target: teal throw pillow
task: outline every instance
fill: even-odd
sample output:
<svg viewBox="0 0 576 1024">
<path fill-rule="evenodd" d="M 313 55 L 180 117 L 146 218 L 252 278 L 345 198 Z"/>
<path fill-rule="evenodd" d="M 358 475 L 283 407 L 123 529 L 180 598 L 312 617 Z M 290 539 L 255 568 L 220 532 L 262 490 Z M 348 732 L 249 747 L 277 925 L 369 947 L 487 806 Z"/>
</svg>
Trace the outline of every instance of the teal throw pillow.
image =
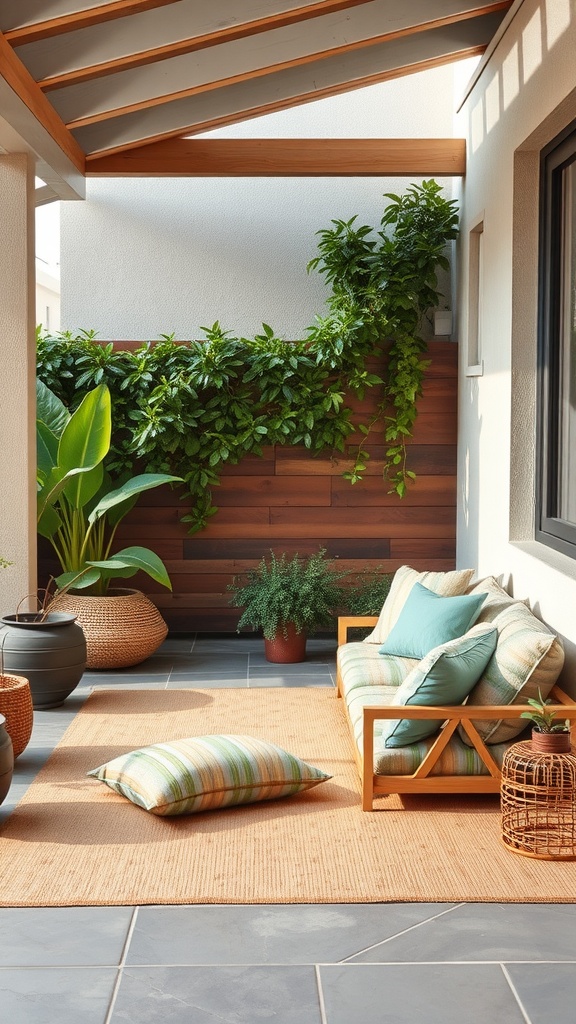
<svg viewBox="0 0 576 1024">
<path fill-rule="evenodd" d="M 405 657 L 422 659 L 429 652 L 438 646 L 465 634 L 479 615 L 486 594 L 443 597 L 428 589 L 419 583 L 415 583 L 408 596 L 398 619 L 387 638 L 379 649 L 379 653 Z"/>
<path fill-rule="evenodd" d="M 424 706 L 454 706 L 463 703 L 483 673 L 496 648 L 498 631 L 496 627 L 483 623 L 476 625 L 464 636 L 455 639 L 429 652 L 410 672 L 398 689 L 392 702 L 393 706 L 419 705 Z M 392 748 L 413 744 L 435 733 L 442 724 L 441 720 L 398 719 L 383 722 L 382 740 L 385 747 Z"/>
</svg>

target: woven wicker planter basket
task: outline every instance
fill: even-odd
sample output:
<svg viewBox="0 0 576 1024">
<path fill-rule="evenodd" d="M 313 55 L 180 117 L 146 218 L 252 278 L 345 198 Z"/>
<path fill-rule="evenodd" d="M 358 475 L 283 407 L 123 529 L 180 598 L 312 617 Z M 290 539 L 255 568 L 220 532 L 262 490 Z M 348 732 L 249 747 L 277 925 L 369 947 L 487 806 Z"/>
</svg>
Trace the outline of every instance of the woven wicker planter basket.
<svg viewBox="0 0 576 1024">
<path fill-rule="evenodd" d="M 4 716 L 6 720 L 5 727 L 12 741 L 14 758 L 18 757 L 25 749 L 30 739 L 33 725 L 33 709 L 32 698 L 28 679 L 20 676 L 5 674 L 0 674 L 0 715 Z"/>
<path fill-rule="evenodd" d="M 153 654 L 167 636 L 168 627 L 154 604 L 141 591 L 115 589 L 103 597 L 96 597 L 67 594 L 57 599 L 57 610 L 71 612 L 76 615 L 86 637 L 88 669 L 111 669 L 128 667 L 140 663 Z"/>
</svg>

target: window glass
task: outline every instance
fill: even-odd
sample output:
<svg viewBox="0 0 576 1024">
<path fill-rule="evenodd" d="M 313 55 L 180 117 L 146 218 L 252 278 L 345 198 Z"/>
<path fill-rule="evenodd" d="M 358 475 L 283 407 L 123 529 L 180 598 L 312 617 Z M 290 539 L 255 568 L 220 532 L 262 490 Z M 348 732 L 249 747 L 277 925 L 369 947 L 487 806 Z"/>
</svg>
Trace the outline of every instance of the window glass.
<svg viewBox="0 0 576 1024">
<path fill-rule="evenodd" d="M 538 481 L 536 533 L 537 539 L 576 558 L 576 125 L 573 125 L 543 153 L 541 177 L 540 286 L 540 321 L 539 336 Z"/>
</svg>

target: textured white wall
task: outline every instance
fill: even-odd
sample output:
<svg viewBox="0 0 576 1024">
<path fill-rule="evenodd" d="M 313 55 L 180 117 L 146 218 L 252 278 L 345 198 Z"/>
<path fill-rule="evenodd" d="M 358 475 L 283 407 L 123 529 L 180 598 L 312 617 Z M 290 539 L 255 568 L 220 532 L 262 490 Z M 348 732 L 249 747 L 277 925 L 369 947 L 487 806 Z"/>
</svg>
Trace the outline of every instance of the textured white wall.
<svg viewBox="0 0 576 1024">
<path fill-rule="evenodd" d="M 539 150 L 576 116 L 574 57 L 576 50 L 575 8 L 571 0 L 525 0 L 467 101 L 455 131 L 467 136 L 469 164 L 463 191 L 464 212 L 460 246 L 461 255 L 460 308 L 466 309 L 468 231 L 477 219 L 484 216 L 484 283 L 482 300 L 484 375 L 466 378 L 466 324 L 463 316 L 460 387 L 458 564 L 476 566 L 481 575 L 505 573 L 518 597 L 528 597 L 535 610 L 567 639 L 570 666 L 576 663 L 576 628 L 573 611 L 576 601 L 576 562 L 533 542 L 536 429 L 535 407 L 536 397 L 538 169 Z"/>
<path fill-rule="evenodd" d="M 0 494 L 0 555 L 14 564 L 6 569 L 0 568 L 0 614 L 13 613 L 22 598 L 36 590 L 36 473 L 34 297 L 34 238 L 33 234 L 34 184 L 32 163 L 26 154 L 0 155 L 0 207 L 2 211 L 2 244 L 0 248 L 0 363 L 2 370 L 0 381 L 0 476 L 2 483 Z"/>
<path fill-rule="evenodd" d="M 101 338 L 150 339 L 173 332 L 180 338 L 200 337 L 199 327 L 218 320 L 235 334 L 254 335 L 266 321 L 283 337 L 295 338 L 324 311 L 325 289 L 319 274 L 307 275 L 305 266 L 316 253 L 315 231 L 328 226 L 332 218 L 348 218 L 357 213 L 361 223 L 378 224 L 385 202 L 383 192 L 402 190 L 403 179 L 301 178 L 216 179 L 88 179 L 86 202 L 61 203 L 61 240 L 62 324 L 65 329 L 94 328 Z M 453 123 L 452 68 L 444 67 L 310 104 L 211 133 L 209 137 L 450 137 Z M 449 195 L 453 182 L 446 182 Z"/>
</svg>

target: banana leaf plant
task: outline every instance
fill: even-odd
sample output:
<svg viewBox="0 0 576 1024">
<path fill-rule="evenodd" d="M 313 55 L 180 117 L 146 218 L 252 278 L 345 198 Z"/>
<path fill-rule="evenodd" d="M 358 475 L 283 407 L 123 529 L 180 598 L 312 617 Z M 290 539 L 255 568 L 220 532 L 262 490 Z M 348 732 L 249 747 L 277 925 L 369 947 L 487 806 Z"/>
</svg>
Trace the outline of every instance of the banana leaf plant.
<svg viewBox="0 0 576 1024">
<path fill-rule="evenodd" d="M 112 579 L 128 578 L 142 570 L 160 584 L 171 589 L 170 579 L 162 560 L 148 548 L 133 545 L 114 552 L 116 528 L 143 492 L 181 478 L 165 474 L 144 473 L 114 484 L 103 467 L 111 442 L 111 398 L 107 385 L 99 385 L 87 394 L 72 414 L 43 382 L 37 381 L 38 532 L 50 541 L 63 571 L 55 580 L 58 589 L 82 590 L 93 595 L 105 595 Z"/>
</svg>

